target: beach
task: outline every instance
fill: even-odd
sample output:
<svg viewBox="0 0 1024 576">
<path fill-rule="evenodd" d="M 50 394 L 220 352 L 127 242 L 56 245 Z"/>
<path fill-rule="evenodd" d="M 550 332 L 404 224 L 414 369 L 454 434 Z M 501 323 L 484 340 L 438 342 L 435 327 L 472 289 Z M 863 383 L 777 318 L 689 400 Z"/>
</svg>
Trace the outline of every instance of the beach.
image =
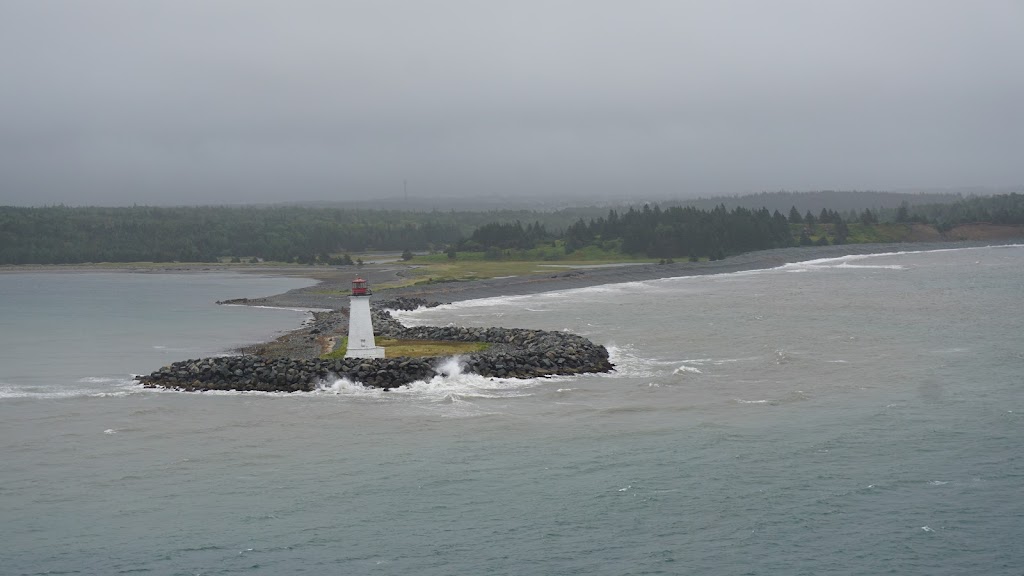
<svg viewBox="0 0 1024 576">
<path fill-rule="evenodd" d="M 49 273 L 112 272 L 157 274 L 164 273 L 181 274 L 211 272 L 227 272 L 312 279 L 318 281 L 316 285 L 266 297 L 246 299 L 244 303 L 226 299 L 224 303 L 320 310 L 335 310 L 347 307 L 351 281 L 358 276 L 366 279 L 373 291 L 372 301 L 401 297 L 420 298 L 433 302 L 449 303 L 490 297 L 523 295 L 620 283 L 678 277 L 709 275 L 769 269 L 792 263 L 854 255 L 928 251 L 1016 244 L 1022 239 L 1000 239 L 991 241 L 978 240 L 790 247 L 758 251 L 730 256 L 718 261 L 689 262 L 681 260 L 666 264 L 650 263 L 596 263 L 565 265 L 555 262 L 541 264 L 550 268 L 550 274 L 536 274 L 465 281 L 428 283 L 397 287 L 385 287 L 409 281 L 410 271 L 418 266 L 416 261 L 369 262 L 362 266 L 325 266 L 195 263 L 108 263 L 57 265 L 0 265 L 0 273 L 45 272 Z"/>
<path fill-rule="evenodd" d="M 410 266 L 415 266 L 415 259 L 408 263 L 367 264 L 362 267 L 315 268 L 305 275 L 300 267 L 281 270 L 260 269 L 253 272 L 307 276 L 321 281 L 316 285 L 265 298 L 250 300 L 249 304 L 316 309 L 334 309 L 347 306 L 348 298 L 345 294 L 350 289 L 352 279 L 358 275 L 367 280 L 374 292 L 372 301 L 401 297 L 412 297 L 445 303 L 492 297 L 524 295 L 618 283 L 678 277 L 719 274 L 768 269 L 791 263 L 853 255 L 940 250 L 1005 244 L 1013 242 L 972 242 L 934 242 L 879 244 L 856 244 L 773 249 L 732 256 L 716 261 L 610 265 L 600 263 L 593 267 L 561 267 L 556 263 L 551 264 L 551 273 L 446 283 L 425 284 L 396 288 L 380 289 L 381 285 L 398 282 L 404 279 Z"/>
</svg>

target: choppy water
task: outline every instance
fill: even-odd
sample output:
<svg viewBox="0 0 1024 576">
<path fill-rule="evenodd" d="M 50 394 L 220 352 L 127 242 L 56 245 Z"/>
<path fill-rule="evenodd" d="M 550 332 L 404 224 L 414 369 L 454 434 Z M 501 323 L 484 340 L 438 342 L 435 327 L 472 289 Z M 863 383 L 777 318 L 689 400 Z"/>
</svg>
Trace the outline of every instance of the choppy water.
<svg viewBox="0 0 1024 576">
<path fill-rule="evenodd" d="M 52 371 L 52 350 L 76 350 L 83 340 L 50 335 L 51 348 L 24 346 L 15 365 L 34 366 L 31 382 L 0 366 L 0 495 L 3 573 L 310 574 L 1021 574 L 1024 561 L 1024 464 L 1021 460 L 1024 358 L 1024 246 L 845 258 L 791 265 L 777 270 L 624 284 L 532 296 L 475 301 L 402 315 L 407 323 L 491 325 L 573 330 L 608 346 L 619 369 L 614 374 L 521 381 L 455 375 L 386 394 L 335 381 L 312 394 L 194 394 L 147 391 L 108 381 L 87 384 L 111 395 L 40 393 L 49 387 L 82 386 L 82 378 L 112 378 L 194 354 L 148 357 L 140 368 L 139 349 L 116 350 L 103 366 L 70 358 Z M 177 310 L 151 317 L 144 306 L 129 314 L 139 334 L 180 337 L 206 352 L 220 321 L 198 319 L 161 332 L 155 326 L 208 300 L 249 295 L 230 290 L 212 298 L 193 296 L 184 282 L 165 296 Z M 94 286 L 124 289 L 124 299 L 149 285 L 117 274 Z M 92 333 L 107 320 L 91 318 L 69 334 Z M 14 344 L 4 307 L 4 347 Z M 9 300 L 9 275 L 0 277 L 4 303 Z"/>
<path fill-rule="evenodd" d="M 265 296 L 316 283 L 310 279 L 270 278 L 228 273 L 142 274 L 112 272 L 108 273 L 46 273 L 0 274 L 0 400 L 7 398 L 71 397 L 133 392 L 131 374 L 146 373 L 177 360 L 227 353 L 241 345 L 264 341 L 299 325 L 310 316 L 307 311 L 215 305 L 218 299 Z"/>
</svg>

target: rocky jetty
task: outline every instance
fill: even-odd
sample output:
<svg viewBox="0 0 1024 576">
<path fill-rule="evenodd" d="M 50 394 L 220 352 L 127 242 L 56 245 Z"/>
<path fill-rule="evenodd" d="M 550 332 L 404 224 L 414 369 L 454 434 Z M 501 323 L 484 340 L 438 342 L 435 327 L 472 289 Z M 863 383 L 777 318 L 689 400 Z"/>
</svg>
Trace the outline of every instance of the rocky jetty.
<svg viewBox="0 0 1024 576">
<path fill-rule="evenodd" d="M 384 300 L 377 300 L 371 303 L 373 307 L 379 309 L 403 310 L 410 311 L 415 310 L 421 307 L 432 308 L 442 305 L 444 303 L 433 301 L 429 301 L 423 298 L 413 297 L 402 297 L 397 297 Z"/>
<path fill-rule="evenodd" d="M 174 363 L 150 374 L 136 377 L 145 387 L 159 387 L 190 391 L 225 390 L 248 391 L 274 391 L 289 392 L 314 390 L 320 382 L 344 377 L 371 387 L 390 389 L 419 380 L 428 379 L 438 373 L 429 359 L 404 358 L 384 359 L 303 359 L 269 358 L 248 355 L 187 360 Z"/>
<path fill-rule="evenodd" d="M 373 388 L 391 389 L 441 374 L 446 358 L 320 359 L 293 359 L 245 355 L 180 361 L 137 379 L 146 387 L 160 387 L 191 391 L 219 390 L 292 392 L 313 390 L 322 382 L 342 378 Z M 605 348 L 575 334 L 537 330 L 504 328 L 405 327 L 384 311 L 374 310 L 375 332 L 382 336 L 407 339 L 446 340 L 491 343 L 487 350 L 459 357 L 462 371 L 489 377 L 528 378 L 609 371 L 613 369 Z"/>
<path fill-rule="evenodd" d="M 242 298 L 228 299 L 224 300 L 216 301 L 216 304 L 221 305 L 246 305 L 253 304 L 257 299 Z"/>
</svg>

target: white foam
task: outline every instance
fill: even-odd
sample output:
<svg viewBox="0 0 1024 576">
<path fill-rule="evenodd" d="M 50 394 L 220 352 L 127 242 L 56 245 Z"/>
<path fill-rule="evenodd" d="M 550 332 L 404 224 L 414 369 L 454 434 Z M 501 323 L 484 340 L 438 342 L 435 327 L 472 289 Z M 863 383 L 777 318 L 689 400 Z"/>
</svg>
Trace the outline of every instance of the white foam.
<svg viewBox="0 0 1024 576">
<path fill-rule="evenodd" d="M 745 400 L 737 398 L 736 397 L 735 401 L 742 404 L 768 404 L 772 401 L 768 400 Z"/>
<path fill-rule="evenodd" d="M 379 396 L 385 392 L 384 390 L 365 387 L 358 383 L 346 378 L 340 378 L 321 382 L 317 386 L 316 392 L 346 396 L 372 397 Z"/>
<path fill-rule="evenodd" d="M 672 374 L 688 373 L 692 373 L 701 374 L 702 372 L 697 368 L 685 365 L 681 365 L 674 370 Z"/>
<path fill-rule="evenodd" d="M 713 359 L 712 364 L 717 365 L 722 365 L 726 364 L 746 361 L 757 360 L 757 357 L 747 357 L 745 358 L 730 358 L 714 360 Z"/>
<path fill-rule="evenodd" d="M 607 377 L 648 378 L 654 377 L 659 374 L 658 361 L 642 357 L 636 354 L 630 345 L 619 346 L 614 344 L 607 344 L 606 348 L 609 353 L 609 359 L 615 366 L 615 371 L 603 375 Z"/>
<path fill-rule="evenodd" d="M 416 381 L 406 385 L 386 391 L 380 389 L 364 387 L 360 383 L 344 378 L 335 379 L 321 383 L 316 393 L 378 398 L 403 398 L 434 402 L 456 403 L 476 399 L 487 399 L 521 397 L 533 395 L 530 389 L 543 383 L 563 381 L 571 377 L 559 377 L 524 379 L 510 378 L 490 378 L 470 373 L 464 373 L 460 357 L 451 357 L 443 360 L 435 369 L 439 374 L 425 381 Z"/>
<path fill-rule="evenodd" d="M 1024 244 L 1010 244 L 1006 245 L 994 245 L 974 247 L 965 247 L 918 250 L 863 254 L 854 254 L 834 257 L 815 259 L 785 264 L 773 269 L 787 271 L 805 271 L 824 268 L 870 268 L 902 270 L 906 268 L 901 265 L 861 265 L 853 264 L 849 262 L 879 257 L 897 256 L 932 253 L 1009 248 L 1015 248 L 1024 247 Z"/>
<path fill-rule="evenodd" d="M 113 378 L 107 379 L 81 380 L 90 383 L 102 383 L 106 384 L 103 388 L 72 386 L 21 386 L 6 384 L 0 384 L 0 400 L 9 399 L 56 399 L 122 397 L 143 392 L 144 388 L 138 383 L 133 380 L 125 380 Z"/>
<path fill-rule="evenodd" d="M 835 266 L 834 268 L 847 269 L 880 269 L 903 270 L 908 269 L 902 265 L 859 265 L 846 263 L 842 263 Z"/>
<path fill-rule="evenodd" d="M 554 376 L 546 378 L 523 379 L 507 378 L 486 378 L 480 375 L 463 373 L 457 359 L 449 358 L 436 369 L 442 373 L 426 381 L 418 381 L 388 390 L 365 386 L 358 382 L 344 377 L 329 378 L 318 383 L 312 392 L 213 390 L 197 392 L 204 395 L 228 396 L 239 395 L 300 399 L 315 396 L 333 396 L 384 401 L 412 401 L 431 404 L 451 404 L 468 403 L 476 399 L 509 398 L 529 396 L 533 395 L 531 388 L 544 384 L 562 382 L 576 377 L 572 376 Z M 159 393 L 192 394 L 197 393 L 173 389 L 156 388 L 145 390 Z"/>
<path fill-rule="evenodd" d="M 546 292 L 540 294 L 492 297 L 461 301 L 432 308 L 421 308 L 417 310 L 400 312 L 395 316 L 404 324 L 411 326 L 425 323 L 418 318 L 427 311 L 448 311 L 487 307 L 492 307 L 529 301 L 535 305 L 545 299 L 577 298 L 592 294 L 601 294 L 634 293 L 642 290 L 648 292 L 664 283 L 677 283 L 681 281 L 700 281 L 707 278 L 723 278 L 756 275 L 778 271 L 789 272 L 804 272 L 834 268 L 859 269 L 863 268 L 905 270 L 904 265 L 876 265 L 851 263 L 869 258 L 938 252 L 1000 248 L 1024 247 L 1024 243 L 981 247 L 973 247 L 863 254 L 854 254 L 815 259 L 785 264 L 776 267 L 714 274 L 703 274 L 606 284 Z"/>
<path fill-rule="evenodd" d="M 127 377 L 99 376 L 90 376 L 82 377 L 72 382 L 40 384 L 22 384 L 0 383 L 0 399 L 55 399 L 88 398 L 121 397 L 141 393 L 145 390 L 134 378 L 135 374 Z"/>
<path fill-rule="evenodd" d="M 122 378 L 104 377 L 83 377 L 78 380 L 78 382 L 85 383 L 101 383 L 122 382 L 126 381 Z"/>
<path fill-rule="evenodd" d="M 638 354 L 632 345 L 624 345 L 620 346 L 613 343 L 604 344 L 609 353 L 609 359 L 615 366 L 615 371 L 603 375 L 609 377 L 631 377 L 644 378 L 655 377 L 670 374 L 677 375 L 682 373 L 695 374 L 704 374 L 702 367 L 711 366 L 716 366 L 760 359 L 756 357 L 732 358 L 717 358 L 667 359 L 647 358 Z M 670 373 L 668 367 L 672 367 Z"/>
<path fill-rule="evenodd" d="M 773 269 L 786 272 L 803 272 L 828 269 L 853 269 L 906 270 L 905 266 L 896 264 L 888 265 L 856 264 L 852 262 L 880 256 L 895 255 L 893 254 L 863 254 L 859 255 L 849 255 L 838 257 L 817 259 L 793 263 L 788 263 Z"/>
</svg>

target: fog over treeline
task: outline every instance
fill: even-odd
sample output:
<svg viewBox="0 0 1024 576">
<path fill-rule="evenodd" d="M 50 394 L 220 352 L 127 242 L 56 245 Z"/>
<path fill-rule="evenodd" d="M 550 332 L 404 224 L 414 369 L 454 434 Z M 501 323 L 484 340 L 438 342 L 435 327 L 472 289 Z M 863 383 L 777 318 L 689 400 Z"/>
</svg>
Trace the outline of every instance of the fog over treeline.
<svg viewBox="0 0 1024 576">
<path fill-rule="evenodd" d="M 964 198 L 942 196 L 939 202 L 912 205 L 904 199 L 898 207 L 840 211 L 824 207 L 818 212 L 791 206 L 788 211 L 719 204 L 708 210 L 690 206 L 648 204 L 603 210 L 593 206 L 552 211 L 522 210 L 457 211 L 363 210 L 292 205 L 268 206 L 122 207 L 0 207 L 0 264 L 73 264 L 103 262 L 223 262 L 256 264 L 267 261 L 328 265 L 356 265 L 349 252 L 402 250 L 402 259 L 412 259 L 414 249 L 434 255 L 443 251 L 448 259 L 468 258 L 533 260 L 651 258 L 719 259 L 744 252 L 793 246 L 938 240 L 942 239 L 1019 238 L 1024 221 L 1024 193 Z M 965 224 L 974 229 L 968 234 L 944 235 Z M 787 196 L 765 195 L 776 200 Z"/>
<path fill-rule="evenodd" d="M 647 204 L 665 206 L 687 206 L 709 210 L 721 205 L 730 208 L 738 207 L 787 211 L 792 207 L 817 212 L 824 208 L 840 211 L 859 211 L 865 209 L 894 209 L 905 202 L 912 205 L 953 203 L 967 198 L 1019 192 L 1024 192 L 1024 186 L 998 190 L 983 188 L 971 188 L 956 193 L 946 192 L 837 191 L 833 190 L 802 192 L 779 191 L 740 195 L 730 195 L 690 198 L 674 196 L 624 197 L 604 199 L 581 197 L 540 197 L 526 196 L 504 197 L 446 197 L 430 198 L 404 197 L 360 199 L 344 201 L 290 202 L 258 205 L 269 208 L 294 205 L 312 207 L 354 209 L 358 210 L 451 211 L 525 210 L 543 212 L 556 212 L 564 210 L 603 213 L 609 208 L 639 207 Z"/>
<path fill-rule="evenodd" d="M 0 205 L 206 205 L 389 199 L 425 203 L 432 199 L 473 198 L 497 202 L 537 198 L 599 203 L 740 195 L 776 190 L 931 190 L 981 186 L 1001 191 L 1024 184 L 1024 34 L 1024 3 L 1009 0 L 974 3 L 947 0 L 857 1 L 614 2 L 609 0 L 490 2 L 465 0 L 360 2 L 223 0 L 92 0 L 84 3 L 7 0 L 0 6 Z"/>
</svg>

